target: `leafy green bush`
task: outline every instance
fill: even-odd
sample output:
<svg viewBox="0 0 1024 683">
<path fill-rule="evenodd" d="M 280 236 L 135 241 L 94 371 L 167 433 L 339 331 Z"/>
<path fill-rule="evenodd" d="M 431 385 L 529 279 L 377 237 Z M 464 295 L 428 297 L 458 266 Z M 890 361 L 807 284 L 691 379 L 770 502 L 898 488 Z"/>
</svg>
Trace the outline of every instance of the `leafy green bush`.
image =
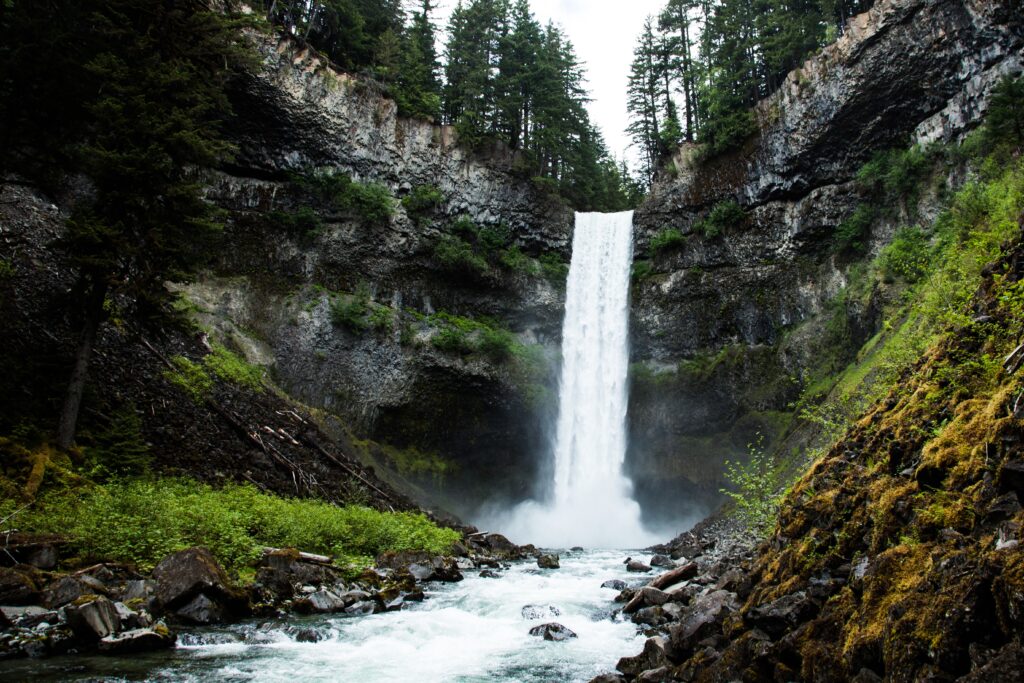
<svg viewBox="0 0 1024 683">
<path fill-rule="evenodd" d="M 752 532 L 760 536 L 765 535 L 776 520 L 782 493 L 782 479 L 780 471 L 772 456 L 764 449 L 763 438 L 759 434 L 757 441 L 748 445 L 748 459 L 744 463 L 725 461 L 725 478 L 733 487 L 720 490 L 734 502 L 738 514 Z"/>
<path fill-rule="evenodd" d="M 931 159 L 923 148 L 916 145 L 906 149 L 889 150 L 876 153 L 857 173 L 857 182 L 862 188 L 876 195 L 889 199 L 908 197 L 912 201 L 920 184 L 931 168 Z"/>
<path fill-rule="evenodd" d="M 504 329 L 487 327 L 480 331 L 477 349 L 491 360 L 495 362 L 503 362 L 511 357 L 515 343 L 512 333 Z"/>
<path fill-rule="evenodd" d="M 72 550 L 84 559 L 134 562 L 147 571 L 170 552 L 197 545 L 207 546 L 228 569 L 241 569 L 257 559 L 263 546 L 286 547 L 364 561 L 381 552 L 409 550 L 445 554 L 459 537 L 458 532 L 436 526 L 420 513 L 385 513 L 358 506 L 339 507 L 320 501 L 281 498 L 261 492 L 251 485 L 230 485 L 218 490 L 188 479 L 120 481 L 85 491 L 79 489 L 49 492 L 34 507 L 19 516 L 19 526 L 27 531 L 60 533 L 69 539 Z"/>
<path fill-rule="evenodd" d="M 501 223 L 496 225 L 491 225 L 480 228 L 478 235 L 478 244 L 487 258 L 491 258 L 510 243 L 511 237 L 511 229 L 506 225 Z"/>
<path fill-rule="evenodd" d="M 732 199 L 716 204 L 706 216 L 694 225 L 694 231 L 704 235 L 707 239 L 712 239 L 722 234 L 727 229 L 741 224 L 747 220 L 746 212 Z"/>
<path fill-rule="evenodd" d="M 394 212 L 394 199 L 387 187 L 379 183 L 363 183 L 355 182 L 346 174 L 320 170 L 309 173 L 291 175 L 292 185 L 301 193 L 315 200 L 338 209 L 352 211 L 367 223 L 374 224 L 385 224 Z M 308 220 L 301 208 L 295 215 L 301 215 Z"/>
<path fill-rule="evenodd" d="M 371 310 L 368 322 L 369 326 L 378 331 L 387 332 L 393 328 L 394 322 L 394 317 L 393 312 L 390 308 L 382 306 L 376 306 Z"/>
<path fill-rule="evenodd" d="M 904 228 L 897 232 L 890 244 L 885 247 L 879 255 L 879 265 L 883 273 L 890 278 L 899 277 L 909 283 L 915 283 L 927 272 L 930 262 L 928 238 L 918 225 Z"/>
<path fill-rule="evenodd" d="M 487 261 L 481 256 L 476 254 L 471 244 L 458 237 L 445 234 L 434 248 L 434 258 L 444 267 L 450 271 L 479 279 L 487 276 L 490 272 L 490 267 Z"/>
<path fill-rule="evenodd" d="M 859 254 L 863 253 L 867 247 L 867 239 L 870 234 L 870 229 L 877 216 L 877 211 L 872 205 L 862 204 L 836 228 L 833 238 L 833 250 L 837 253 L 849 252 Z"/>
<path fill-rule="evenodd" d="M 650 247 L 652 254 L 656 255 L 674 249 L 680 248 L 686 244 L 686 238 L 677 228 L 667 228 L 662 230 L 653 236 L 650 241 Z"/>
<path fill-rule="evenodd" d="M 549 280 L 557 284 L 564 286 L 569 270 L 569 264 L 565 263 L 557 252 L 546 252 L 539 257 L 543 274 Z"/>
<path fill-rule="evenodd" d="M 293 212 L 274 211 L 269 214 L 269 219 L 291 234 L 309 237 L 314 237 L 322 231 L 323 227 L 321 219 L 311 207 L 304 206 Z"/>
<path fill-rule="evenodd" d="M 366 317 L 370 311 L 369 299 L 356 295 L 342 295 L 332 301 L 330 305 L 331 319 L 335 325 L 346 328 L 355 333 L 361 333 L 368 329 L 370 324 Z"/>
<path fill-rule="evenodd" d="M 469 339 L 469 334 L 463 330 L 456 327 L 444 327 L 437 332 L 431 339 L 431 345 L 440 350 L 445 352 L 466 355 L 471 353 L 475 350 Z"/>
<path fill-rule="evenodd" d="M 641 260 L 633 262 L 632 266 L 631 275 L 635 281 L 640 281 L 650 277 L 653 273 L 653 267 L 650 261 L 646 260 Z"/>
<path fill-rule="evenodd" d="M 375 224 L 386 224 L 394 212 L 394 200 L 389 189 L 380 183 L 371 183 L 365 184 L 353 183 L 350 188 L 347 205 L 366 221 Z"/>
<path fill-rule="evenodd" d="M 402 199 L 402 204 L 408 214 L 418 221 L 420 218 L 433 211 L 444 202 L 444 197 L 441 191 L 436 187 L 432 185 L 419 185 L 412 189 L 411 193 Z"/>
<path fill-rule="evenodd" d="M 527 256 L 516 246 L 512 246 L 500 252 L 499 261 L 501 265 L 509 270 L 534 275 L 540 272 L 540 265 L 534 260 Z"/>
<path fill-rule="evenodd" d="M 91 478 L 104 480 L 114 476 L 133 476 L 145 474 L 149 471 L 152 460 L 150 448 L 142 433 L 142 422 L 134 404 L 129 403 L 114 411 L 106 425 L 99 429 L 86 429 L 79 434 L 78 441 L 84 444 L 85 469 Z"/>
</svg>

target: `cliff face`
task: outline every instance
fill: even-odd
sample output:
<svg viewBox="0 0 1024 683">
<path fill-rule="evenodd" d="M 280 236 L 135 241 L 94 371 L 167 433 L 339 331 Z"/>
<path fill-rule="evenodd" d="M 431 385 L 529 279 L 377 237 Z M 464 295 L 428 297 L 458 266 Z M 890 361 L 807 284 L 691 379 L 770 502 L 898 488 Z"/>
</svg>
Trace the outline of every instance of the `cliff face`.
<svg viewBox="0 0 1024 683">
<path fill-rule="evenodd" d="M 239 152 L 231 166 L 208 176 L 211 197 L 229 212 L 225 253 L 218 254 L 209 272 L 187 290 L 202 322 L 253 360 L 270 367 L 276 382 L 291 395 L 354 428 L 355 435 L 384 443 L 385 449 L 367 449 L 372 461 L 438 493 L 449 507 L 465 512 L 490 495 L 528 496 L 538 457 L 544 450 L 543 419 L 551 400 L 549 363 L 557 358 L 563 297 L 562 281 L 573 217 L 571 210 L 514 172 L 515 156 L 499 148 L 473 153 L 457 146 L 452 129 L 397 117 L 395 104 L 366 84 L 334 70 L 312 52 L 257 36 L 262 67 L 234 84 L 232 133 Z M 391 215 L 373 219 L 310 195 L 295 179 L 315 173 L 349 177 L 358 185 L 382 190 Z M 438 245 L 450 238 L 458 221 L 501 236 L 487 263 L 438 259 Z M 515 335 L 495 352 L 473 350 L 502 328 Z M 337 306 L 363 306 L 363 317 L 347 325 L 338 321 Z M 311 209 L 315 225 L 290 230 L 288 221 Z M 441 344 L 435 337 L 446 331 L 466 337 L 462 346 Z M 423 190 L 432 196 L 426 206 L 409 203 Z"/>
<path fill-rule="evenodd" d="M 771 440 L 784 427 L 787 406 L 813 378 L 813 369 L 826 358 L 843 365 L 877 329 L 878 304 L 873 299 L 844 311 L 849 334 L 842 348 L 822 348 L 831 304 L 849 281 L 850 270 L 889 241 L 898 226 L 911 220 L 906 206 L 901 214 L 876 221 L 865 238 L 865 255 L 852 257 L 835 248 L 835 229 L 865 200 L 854 181 L 858 169 L 877 151 L 963 138 L 985 113 L 988 91 L 1006 74 L 1019 73 L 1024 63 L 1024 36 L 1020 11 L 1011 1 L 882 0 L 868 12 L 851 20 L 843 37 L 790 74 L 781 90 L 758 106 L 759 134 L 738 151 L 703 162 L 694 147 L 683 147 L 637 214 L 637 253 L 644 266 L 634 284 L 634 360 L 637 364 L 630 413 L 633 446 L 629 457 L 640 493 L 672 489 L 685 491 L 691 500 L 710 501 L 719 486 L 720 460 L 742 452 L 758 431 Z M 743 212 L 709 230 L 707 218 L 712 209 L 734 201 Z M 684 238 L 668 249 L 650 250 L 651 239 L 666 230 L 678 230 Z M 926 213 L 934 207 L 926 195 L 916 208 Z"/>
</svg>

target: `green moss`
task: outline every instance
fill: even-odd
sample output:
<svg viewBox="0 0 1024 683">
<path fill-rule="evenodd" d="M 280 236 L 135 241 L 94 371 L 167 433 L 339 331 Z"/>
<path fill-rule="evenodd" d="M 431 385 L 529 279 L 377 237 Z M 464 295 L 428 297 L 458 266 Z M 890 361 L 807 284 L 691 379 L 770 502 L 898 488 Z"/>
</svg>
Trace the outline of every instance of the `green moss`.
<svg viewBox="0 0 1024 683">
<path fill-rule="evenodd" d="M 205 370 L 203 366 L 183 356 L 176 356 L 170 359 L 174 367 L 174 371 L 165 371 L 164 376 L 167 380 L 190 396 L 195 403 L 202 403 L 212 390 L 214 384 L 213 380 Z"/>
<path fill-rule="evenodd" d="M 258 366 L 249 363 L 243 358 L 219 344 L 214 344 L 212 352 L 203 358 L 203 363 L 206 369 L 222 380 L 261 393 L 264 389 L 264 370 Z"/>
<path fill-rule="evenodd" d="M 650 241 L 650 248 L 652 255 L 656 256 L 668 251 L 681 248 L 686 245 L 686 238 L 678 229 L 672 228 L 666 228 L 655 234 Z"/>
<path fill-rule="evenodd" d="M 718 237 L 727 230 L 744 224 L 747 220 L 747 214 L 733 199 L 717 203 L 706 216 L 694 225 L 694 232 L 701 234 L 706 238 L 711 239 Z"/>
</svg>

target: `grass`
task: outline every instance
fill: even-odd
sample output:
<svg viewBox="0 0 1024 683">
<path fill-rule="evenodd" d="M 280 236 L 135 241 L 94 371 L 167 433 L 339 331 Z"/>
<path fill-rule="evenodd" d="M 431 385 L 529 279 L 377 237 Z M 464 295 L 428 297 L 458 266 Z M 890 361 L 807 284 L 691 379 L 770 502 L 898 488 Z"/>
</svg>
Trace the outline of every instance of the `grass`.
<svg viewBox="0 0 1024 683">
<path fill-rule="evenodd" d="M 26 531 L 62 534 L 69 539 L 70 550 L 83 562 L 101 560 L 135 563 L 145 572 L 171 552 L 198 545 L 207 546 L 226 568 L 237 570 L 250 566 L 260 557 L 262 546 L 293 547 L 304 551 L 327 554 L 362 567 L 380 552 L 408 550 L 444 554 L 460 536 L 455 530 L 439 527 L 419 513 L 386 513 L 359 506 L 340 507 L 317 500 L 287 499 L 263 493 L 250 485 L 229 485 L 219 489 L 188 479 L 151 479 L 114 482 L 85 490 L 67 489 L 45 493 L 33 507 L 17 515 L 18 527 Z M 14 501 L 0 502 L 0 518 L 13 512 Z"/>
</svg>

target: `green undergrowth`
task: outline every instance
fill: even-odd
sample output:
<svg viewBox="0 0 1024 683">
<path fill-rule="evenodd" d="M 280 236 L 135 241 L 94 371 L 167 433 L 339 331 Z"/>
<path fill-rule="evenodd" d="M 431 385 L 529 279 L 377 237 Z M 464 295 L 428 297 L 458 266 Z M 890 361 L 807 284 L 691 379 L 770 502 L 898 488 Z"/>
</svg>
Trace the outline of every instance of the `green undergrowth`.
<svg viewBox="0 0 1024 683">
<path fill-rule="evenodd" d="M 1000 131 L 987 124 L 958 147 L 918 148 L 876 155 L 858 174 L 858 181 L 878 207 L 858 210 L 870 214 L 869 227 L 877 221 L 903 219 L 913 221 L 898 228 L 892 239 L 874 258 L 849 269 L 847 286 L 832 305 L 831 317 L 826 326 L 823 348 L 841 349 L 850 344 L 849 312 L 881 304 L 881 330 L 863 344 L 852 363 L 836 368 L 824 353 L 818 368 L 810 377 L 797 408 L 803 418 L 818 427 L 823 435 L 814 456 L 847 429 L 856 415 L 886 395 L 944 332 L 971 329 L 975 324 L 970 304 L 983 280 L 986 267 L 999 256 L 1002 246 L 1020 234 L 1020 218 L 1024 209 L 1024 163 L 1014 151 L 1023 141 L 1014 136 L 1013 129 Z M 917 214 L 918 200 L 931 190 L 942 205 L 935 220 L 925 220 Z M 945 179 L 956 169 L 967 168 L 967 180 L 955 191 L 945 189 Z M 983 357 L 970 361 L 992 373 L 994 358 Z M 1024 111 L 1024 102 L 1015 102 L 1010 108 Z M 856 240 L 867 239 L 868 227 Z"/>
<path fill-rule="evenodd" d="M 471 281 L 488 283 L 501 273 L 516 273 L 532 277 L 543 277 L 557 286 L 564 286 L 569 267 L 558 253 L 545 252 L 536 257 L 527 255 L 514 243 L 511 229 L 504 224 L 480 226 L 464 215 L 451 223 L 435 245 L 433 253 L 434 260 L 444 269 L 453 274 Z"/>
<path fill-rule="evenodd" d="M 438 527 L 421 513 L 383 512 L 360 506 L 339 507 L 319 500 L 287 499 L 261 492 L 251 485 L 228 485 L 219 489 L 188 479 L 148 479 L 117 481 L 84 489 L 72 488 L 48 491 L 15 517 L 18 528 L 30 532 L 57 533 L 69 539 L 69 549 L 81 563 L 102 560 L 134 563 L 146 572 L 170 552 L 198 545 L 208 547 L 222 564 L 230 570 L 243 570 L 259 559 L 263 547 L 293 547 L 304 551 L 330 555 L 341 563 L 357 567 L 367 566 L 375 555 L 387 551 L 422 551 L 440 554 L 449 552 L 459 535 L 455 530 Z M 17 509 L 13 500 L 0 502 L 0 519 Z"/>
<path fill-rule="evenodd" d="M 346 214 L 368 227 L 387 224 L 395 210 L 396 201 L 391 192 L 385 185 L 373 182 L 364 183 L 352 179 L 349 175 L 325 169 L 312 169 L 304 172 L 291 174 L 288 179 L 286 208 L 276 209 L 268 214 L 269 220 L 287 232 L 306 237 L 314 237 L 323 231 L 323 216 L 336 213 Z"/>
<path fill-rule="evenodd" d="M 264 370 L 258 366 L 248 363 L 245 359 L 221 345 L 214 343 L 212 352 L 196 362 L 184 356 L 177 356 L 170 358 L 175 370 L 165 371 L 164 376 L 167 380 L 190 396 L 196 403 L 200 403 L 213 391 L 216 379 L 260 393 L 264 390 Z"/>
</svg>

